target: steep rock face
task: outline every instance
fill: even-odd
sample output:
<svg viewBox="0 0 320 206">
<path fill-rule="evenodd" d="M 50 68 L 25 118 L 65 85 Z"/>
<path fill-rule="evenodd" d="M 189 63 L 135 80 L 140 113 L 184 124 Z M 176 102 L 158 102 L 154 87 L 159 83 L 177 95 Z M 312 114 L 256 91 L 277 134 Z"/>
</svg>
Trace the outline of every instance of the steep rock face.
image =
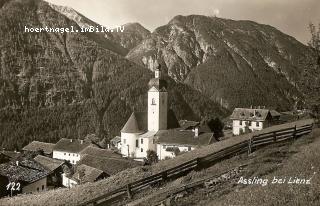
<svg viewBox="0 0 320 206">
<path fill-rule="evenodd" d="M 190 16 L 177 16 L 166 25 L 158 28 L 152 33 L 150 38 L 145 39 L 142 43 L 129 52 L 126 57 L 152 70 L 152 64 L 156 58 L 165 65 L 165 69 L 172 78 L 179 82 L 183 82 L 198 90 L 223 106 L 230 109 L 238 106 L 263 105 L 287 109 L 291 108 L 297 101 L 303 99 L 304 91 L 300 87 L 301 71 L 306 68 L 306 59 L 314 54 L 310 49 L 293 38 L 270 26 L 264 25 L 249 21 L 236 21 L 211 17 L 194 15 Z"/>
<path fill-rule="evenodd" d="M 127 54 L 130 50 L 140 43 L 144 39 L 150 36 L 150 32 L 139 23 L 130 23 L 123 25 L 118 30 L 114 29 L 112 31 L 108 32 L 96 33 L 105 38 L 118 45 L 116 52 L 122 55 Z M 64 15 L 75 22 L 81 27 L 87 28 L 91 26 L 95 27 L 100 27 L 100 25 L 92 21 L 81 14 L 75 10 L 69 7 L 62 6 L 58 6 L 53 4 L 49 4 L 52 8 Z"/>
<path fill-rule="evenodd" d="M 111 40 L 111 41 L 116 42 L 129 51 L 142 42 L 142 41 L 150 36 L 150 31 L 144 28 L 141 24 L 137 23 L 129 23 L 121 26 L 123 31 L 124 32 L 120 32 L 108 33 L 105 37 Z"/>
<path fill-rule="evenodd" d="M 116 52 L 108 39 L 99 39 L 95 36 L 85 33 L 32 33 L 24 32 L 25 26 L 34 28 L 49 27 L 68 28 L 72 26 L 79 28 L 78 24 L 55 10 L 46 2 L 38 0 L 9 0 L 4 3 L 0 10 L 0 145 L 8 149 L 20 148 L 34 139 L 55 142 L 62 137 L 73 138 L 81 138 L 90 133 L 95 133 L 96 119 L 105 123 L 103 128 L 108 136 L 118 135 L 120 130 L 133 110 L 146 110 L 147 83 L 152 76 L 151 72 L 140 66 L 128 60 Z M 175 112 L 179 119 L 199 119 L 205 116 L 225 116 L 227 111 L 192 88 L 182 83 L 177 83 L 167 76 L 170 83 L 169 94 L 169 105 Z"/>
</svg>

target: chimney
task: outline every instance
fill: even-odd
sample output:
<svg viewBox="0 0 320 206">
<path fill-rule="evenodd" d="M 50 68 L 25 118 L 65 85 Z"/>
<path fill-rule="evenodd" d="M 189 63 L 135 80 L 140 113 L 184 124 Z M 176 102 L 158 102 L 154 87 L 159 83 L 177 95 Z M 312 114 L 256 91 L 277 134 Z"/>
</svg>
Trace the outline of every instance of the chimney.
<svg viewBox="0 0 320 206">
<path fill-rule="evenodd" d="M 199 128 L 197 127 L 195 127 L 194 131 L 196 139 L 199 135 Z"/>
<path fill-rule="evenodd" d="M 16 166 L 19 166 L 19 161 L 16 161 Z"/>
<path fill-rule="evenodd" d="M 80 143 L 83 144 L 83 140 L 80 140 Z"/>
</svg>

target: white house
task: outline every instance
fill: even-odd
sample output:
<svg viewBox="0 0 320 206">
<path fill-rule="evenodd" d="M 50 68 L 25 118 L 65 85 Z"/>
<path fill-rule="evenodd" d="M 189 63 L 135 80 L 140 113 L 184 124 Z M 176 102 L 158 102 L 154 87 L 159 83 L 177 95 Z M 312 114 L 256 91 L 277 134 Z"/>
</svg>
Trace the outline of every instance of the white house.
<svg viewBox="0 0 320 206">
<path fill-rule="evenodd" d="M 202 132 L 198 127 L 193 130 L 182 130 L 182 128 L 178 128 L 166 130 L 161 130 L 156 134 L 157 138 L 157 155 L 160 160 L 177 157 L 176 156 L 179 154 L 186 152 L 191 151 L 199 147 L 204 146 L 211 144 L 216 141 L 212 133 L 208 132 Z"/>
<path fill-rule="evenodd" d="M 264 128 L 269 127 L 272 123 L 272 115 L 268 109 L 261 109 L 241 108 L 235 108 L 230 118 L 233 122 L 233 133 L 234 135 L 238 135 L 249 132 L 250 131 L 252 132 L 264 129 Z"/>
<path fill-rule="evenodd" d="M 150 150 L 156 151 L 156 145 L 155 134 L 160 130 L 167 130 L 167 117 L 168 113 L 167 102 L 168 97 L 167 88 L 167 84 L 165 80 L 161 77 L 161 72 L 158 67 L 155 71 L 155 77 L 149 81 L 148 102 L 148 112 L 133 112 L 121 131 L 121 154 L 126 157 L 132 157 L 138 159 L 147 157 L 147 151 Z"/>
<path fill-rule="evenodd" d="M 59 140 L 53 148 L 53 158 L 55 159 L 66 160 L 70 162 L 72 164 L 76 164 L 80 159 L 80 152 L 84 149 L 89 146 L 92 146 L 92 144 L 83 140 L 75 139 L 67 139 L 63 138 Z"/>
</svg>

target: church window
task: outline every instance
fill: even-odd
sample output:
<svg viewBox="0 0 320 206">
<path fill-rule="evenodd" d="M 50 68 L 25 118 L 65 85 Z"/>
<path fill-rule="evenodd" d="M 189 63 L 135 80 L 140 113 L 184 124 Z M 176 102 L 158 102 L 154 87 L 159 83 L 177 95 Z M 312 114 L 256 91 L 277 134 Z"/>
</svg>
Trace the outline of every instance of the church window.
<svg viewBox="0 0 320 206">
<path fill-rule="evenodd" d="M 242 125 L 242 121 L 240 121 L 240 125 Z"/>
<path fill-rule="evenodd" d="M 141 139 L 141 144 L 143 144 L 143 139 Z"/>
<path fill-rule="evenodd" d="M 259 127 L 259 122 L 256 122 L 256 126 Z"/>
<path fill-rule="evenodd" d="M 136 140 L 136 147 L 139 147 L 139 142 L 140 141 Z"/>
<path fill-rule="evenodd" d="M 156 99 L 152 98 L 152 105 L 156 105 L 155 100 Z"/>
<path fill-rule="evenodd" d="M 141 148 L 141 152 L 143 152 L 143 148 Z"/>
</svg>

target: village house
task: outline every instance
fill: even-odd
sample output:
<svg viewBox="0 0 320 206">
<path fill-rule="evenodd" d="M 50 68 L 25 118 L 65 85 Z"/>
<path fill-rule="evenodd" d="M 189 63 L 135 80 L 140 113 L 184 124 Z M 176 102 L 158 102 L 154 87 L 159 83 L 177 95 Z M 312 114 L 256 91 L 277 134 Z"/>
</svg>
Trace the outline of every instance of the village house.
<svg viewBox="0 0 320 206">
<path fill-rule="evenodd" d="M 93 148 L 89 148 L 89 147 L 81 152 L 81 158 L 74 167 L 75 169 L 74 173 L 69 175 L 64 173 L 62 176 L 63 178 L 63 185 L 66 187 L 74 187 L 75 185 L 82 184 L 88 182 L 94 182 L 99 180 L 105 178 L 127 169 L 143 165 L 135 161 L 125 159 L 120 156 L 114 153 L 112 155 L 110 151 L 102 151 L 105 149 Z"/>
<path fill-rule="evenodd" d="M 55 159 L 40 155 L 38 155 L 33 159 L 37 162 L 43 166 L 49 173 L 47 177 L 47 188 L 50 189 L 51 189 L 62 186 L 62 179 L 63 169 L 63 165 L 66 165 L 66 161 L 62 160 Z"/>
<path fill-rule="evenodd" d="M 168 109 L 168 100 L 167 83 L 162 76 L 159 65 L 155 70 L 155 76 L 149 81 L 148 102 L 147 112 L 133 112 L 124 126 L 121 131 L 121 154 L 125 157 L 130 157 L 136 160 L 141 160 L 147 158 L 147 150 L 155 151 L 160 159 L 164 159 L 166 157 L 173 157 L 178 149 L 180 152 L 189 151 L 195 148 L 197 145 L 208 144 L 210 141 L 212 133 L 206 134 L 201 133 L 201 135 L 195 137 L 195 132 L 198 132 L 195 127 L 199 125 L 199 123 L 190 121 L 190 122 L 184 120 L 184 127 L 180 128 L 179 122 L 172 111 Z"/>
<path fill-rule="evenodd" d="M 68 161 L 72 164 L 76 164 L 80 159 L 80 152 L 84 149 L 89 146 L 95 146 L 91 143 L 83 140 L 75 139 L 68 139 L 62 138 L 57 142 L 53 148 L 53 158 L 56 159 L 64 160 Z"/>
<path fill-rule="evenodd" d="M 157 154 L 159 159 L 161 160 L 169 158 L 173 158 L 182 153 L 194 150 L 195 148 L 208 145 L 216 142 L 215 137 L 214 139 L 213 133 L 202 132 L 201 133 L 197 127 L 193 130 L 183 130 L 180 128 L 168 130 L 161 130 L 156 134 L 157 138 Z"/>
<path fill-rule="evenodd" d="M 52 157 L 53 149 L 53 148 L 55 145 L 56 144 L 43 142 L 37 141 L 33 141 L 21 149 L 25 152 L 37 152 L 42 151 L 45 156 Z"/>
<path fill-rule="evenodd" d="M 258 131 L 270 126 L 275 123 L 275 120 L 279 120 L 280 116 L 280 113 L 279 113 L 274 110 L 265 109 L 257 108 L 235 108 L 230 118 L 233 122 L 232 126 L 233 130 L 233 135 L 238 135 L 250 132 Z"/>
<path fill-rule="evenodd" d="M 108 175 L 101 170 L 89 166 L 84 164 L 82 164 L 76 167 L 76 171 L 72 175 L 68 175 L 64 173 L 62 176 L 63 180 L 62 184 L 66 187 L 71 188 L 79 184 L 83 184 L 89 182 L 94 182 L 103 179 L 108 176 Z"/>
<path fill-rule="evenodd" d="M 19 161 L 13 161 L 6 163 L 0 165 L 0 185 L 2 186 L 0 189 L 0 197 L 11 195 L 15 195 L 21 193 L 25 193 L 30 194 L 38 192 L 47 190 L 47 176 L 49 175 L 49 171 L 37 162 L 33 160 L 24 159 Z"/>
<path fill-rule="evenodd" d="M 9 162 L 12 160 L 13 160 L 18 157 L 21 153 L 20 152 L 10 151 L 3 150 L 1 151 L 0 152 L 0 164 L 4 163 Z"/>
</svg>

